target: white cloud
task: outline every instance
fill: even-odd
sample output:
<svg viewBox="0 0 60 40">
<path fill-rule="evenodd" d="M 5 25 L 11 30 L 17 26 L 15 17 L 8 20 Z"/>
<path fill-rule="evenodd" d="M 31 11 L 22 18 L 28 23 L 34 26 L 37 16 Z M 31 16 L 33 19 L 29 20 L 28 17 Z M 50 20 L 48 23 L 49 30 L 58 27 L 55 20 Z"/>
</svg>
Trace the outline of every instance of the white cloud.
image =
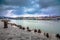
<svg viewBox="0 0 60 40">
<path fill-rule="evenodd" d="M 38 14 L 39 13 L 31 14 L 25 13 L 21 15 L 16 15 L 12 12 L 15 10 L 7 10 L 6 14 L 5 15 L 5 16 L 10 17 L 35 17 L 46 16 L 50 16 L 48 15 L 42 13 Z"/>
<path fill-rule="evenodd" d="M 31 4 L 35 4 L 36 3 L 40 1 L 38 0 L 31 0 Z"/>
<path fill-rule="evenodd" d="M 38 4 L 34 4 L 33 7 L 36 8 L 40 8 L 40 5 Z"/>
<path fill-rule="evenodd" d="M 9 17 L 35 17 L 46 16 L 50 16 L 42 13 L 38 14 L 39 13 L 31 14 L 25 13 L 21 15 L 16 15 L 12 12 L 15 10 L 7 10 L 7 12 L 6 16 Z"/>
<path fill-rule="evenodd" d="M 31 1 L 31 4 L 34 4 L 35 2 L 36 1 Z"/>
<path fill-rule="evenodd" d="M 7 10 L 7 14 L 4 16 L 11 17 L 18 17 L 12 12 L 15 10 Z"/>
<path fill-rule="evenodd" d="M 35 11 L 35 8 L 25 8 L 24 6 L 24 12 L 31 12 Z"/>
</svg>

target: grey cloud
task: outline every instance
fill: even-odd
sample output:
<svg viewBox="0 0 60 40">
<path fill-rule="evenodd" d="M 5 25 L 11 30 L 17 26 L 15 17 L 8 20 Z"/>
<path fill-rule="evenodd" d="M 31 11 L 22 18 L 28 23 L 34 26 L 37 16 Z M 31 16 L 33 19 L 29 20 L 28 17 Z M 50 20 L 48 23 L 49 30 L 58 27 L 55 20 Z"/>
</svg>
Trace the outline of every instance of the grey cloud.
<svg viewBox="0 0 60 40">
<path fill-rule="evenodd" d="M 31 7 L 32 8 L 30 1 L 31 0 L 0 0 L 0 15 L 5 15 L 7 13 L 6 10 L 14 10 L 12 9 L 18 10 L 14 13 L 16 14 L 18 12 L 19 14 L 21 10 L 22 13 L 24 11 L 20 9 L 23 7 Z M 37 12 L 38 12 L 38 15 L 40 13 L 52 15 L 60 15 L 60 0 L 38 0 L 40 1 L 36 4 L 39 4 L 41 9 L 36 9 L 36 11 L 30 13 L 33 14 Z"/>
<path fill-rule="evenodd" d="M 60 0 L 40 0 L 39 3 L 42 7 L 43 8 L 45 8 L 51 6 L 56 6 L 60 5 Z"/>
<path fill-rule="evenodd" d="M 0 11 L 0 16 L 4 16 L 6 14 L 5 11 Z"/>
<path fill-rule="evenodd" d="M 4 1 L 0 1 L 3 3 L 0 3 L 1 4 L 5 5 L 9 5 L 20 6 L 29 6 L 30 4 L 29 0 L 6 0 Z"/>
<path fill-rule="evenodd" d="M 41 13 L 52 15 L 60 15 L 60 6 L 54 6 L 52 7 L 51 5 L 50 7 L 44 8 L 41 9 Z"/>
<path fill-rule="evenodd" d="M 41 10 L 40 8 L 41 13 L 51 15 L 49 16 L 53 15 L 55 16 L 59 15 L 60 17 L 60 0 L 39 0 L 39 5 L 41 5 Z"/>
</svg>

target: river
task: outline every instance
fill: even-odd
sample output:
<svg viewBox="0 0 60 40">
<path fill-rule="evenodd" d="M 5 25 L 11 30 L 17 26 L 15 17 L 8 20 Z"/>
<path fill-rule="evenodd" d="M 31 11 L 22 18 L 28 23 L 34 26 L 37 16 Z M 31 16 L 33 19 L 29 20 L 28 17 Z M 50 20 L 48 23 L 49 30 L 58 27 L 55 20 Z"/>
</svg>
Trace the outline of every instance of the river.
<svg viewBox="0 0 60 40">
<path fill-rule="evenodd" d="M 25 27 L 29 27 L 31 29 L 40 29 L 45 32 L 57 34 L 55 33 L 59 33 L 60 35 L 60 21 L 54 20 L 11 20 L 12 23 L 17 23 L 15 24 L 21 25 Z"/>
</svg>

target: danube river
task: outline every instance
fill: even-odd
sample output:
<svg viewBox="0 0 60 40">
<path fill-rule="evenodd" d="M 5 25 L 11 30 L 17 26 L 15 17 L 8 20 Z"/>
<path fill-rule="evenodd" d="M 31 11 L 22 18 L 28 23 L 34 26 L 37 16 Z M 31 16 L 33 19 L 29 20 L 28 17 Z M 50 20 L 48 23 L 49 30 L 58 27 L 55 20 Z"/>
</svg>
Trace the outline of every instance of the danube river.
<svg viewBox="0 0 60 40">
<path fill-rule="evenodd" d="M 58 33 L 60 34 L 60 21 L 56 20 L 11 20 L 12 23 L 17 23 L 15 24 L 21 25 L 25 27 L 30 27 L 30 29 L 41 29 L 42 31 L 55 34 Z"/>
</svg>

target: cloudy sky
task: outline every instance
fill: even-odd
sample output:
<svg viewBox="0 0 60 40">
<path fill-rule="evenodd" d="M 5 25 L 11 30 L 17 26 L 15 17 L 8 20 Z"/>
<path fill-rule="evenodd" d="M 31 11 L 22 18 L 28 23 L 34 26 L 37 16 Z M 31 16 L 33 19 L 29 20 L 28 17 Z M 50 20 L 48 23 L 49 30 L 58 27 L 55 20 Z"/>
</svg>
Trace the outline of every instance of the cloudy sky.
<svg viewBox="0 0 60 40">
<path fill-rule="evenodd" d="M 33 17 L 40 16 L 60 16 L 60 0 L 0 0 L 0 16 L 14 17 L 20 16 L 18 17 L 22 16 L 27 17 L 30 16 L 28 17 L 35 16 Z"/>
</svg>

